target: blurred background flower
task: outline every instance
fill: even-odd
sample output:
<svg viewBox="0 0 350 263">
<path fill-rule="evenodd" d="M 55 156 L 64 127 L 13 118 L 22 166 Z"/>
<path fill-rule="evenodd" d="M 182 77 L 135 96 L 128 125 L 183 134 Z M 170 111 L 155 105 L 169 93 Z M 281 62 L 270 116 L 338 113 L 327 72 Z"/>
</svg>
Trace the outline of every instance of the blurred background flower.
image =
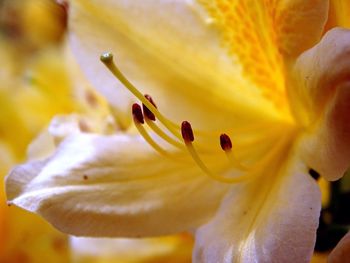
<svg viewBox="0 0 350 263">
<path fill-rule="evenodd" d="M 31 0 L 23 1 L 12 0 L 8 1 L 0 1 L 0 58 L 2 65 L 0 71 L 0 169 L 1 179 L 6 174 L 12 165 L 23 160 L 25 156 L 27 146 L 34 137 L 49 121 L 56 112 L 70 112 L 76 109 L 74 100 L 70 94 L 70 88 L 63 64 L 59 60 L 60 44 L 66 27 L 66 19 L 64 9 L 51 1 L 39 0 Z M 67 237 L 54 229 L 38 217 L 20 210 L 14 207 L 7 208 L 3 185 L 0 189 L 0 262 L 67 262 L 68 257 L 67 242 Z M 54 100 L 55 96 L 62 100 Z"/>
<path fill-rule="evenodd" d="M 2 64 L 0 71 L 0 173 L 1 182 L 11 167 L 17 163 L 24 161 L 28 154 L 31 159 L 46 154 L 55 143 L 46 136 L 51 127 L 55 126 L 55 134 L 51 137 L 57 140 L 72 132 L 113 132 L 116 127 L 108 117 L 110 113 L 107 103 L 92 90 L 79 72 L 65 45 L 66 17 L 66 7 L 58 4 L 52 0 L 0 0 L 0 60 Z M 86 262 L 190 262 L 193 241 L 189 234 L 159 238 L 151 238 L 146 240 L 70 238 L 56 230 L 36 215 L 31 214 L 16 207 L 7 207 L 3 184 L 0 189 L 0 263 Z M 34 142 L 27 151 L 27 147 L 33 139 Z M 89 121 L 84 115 L 89 115 Z M 107 121 L 109 126 L 103 126 Z"/>
</svg>

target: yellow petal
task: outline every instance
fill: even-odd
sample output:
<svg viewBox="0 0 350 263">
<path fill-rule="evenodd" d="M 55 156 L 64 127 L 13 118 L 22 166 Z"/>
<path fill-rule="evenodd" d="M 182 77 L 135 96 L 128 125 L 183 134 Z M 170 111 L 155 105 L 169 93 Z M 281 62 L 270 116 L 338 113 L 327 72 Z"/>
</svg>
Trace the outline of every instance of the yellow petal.
<svg viewBox="0 0 350 263">
<path fill-rule="evenodd" d="M 136 101 L 136 97 L 131 97 L 129 93 L 108 71 L 99 60 L 99 56 L 104 52 L 109 51 L 113 52 L 117 64 L 125 75 L 143 92 L 151 95 L 161 111 L 178 123 L 185 119 L 195 122 L 194 127 L 202 126 L 212 128 L 218 125 L 224 127 L 233 126 L 243 119 L 248 120 L 254 118 L 267 118 L 273 114 L 279 115 L 261 95 L 259 91 L 251 81 L 244 78 L 241 73 L 241 66 L 235 63 L 228 55 L 226 51 L 221 45 L 217 30 L 208 23 L 201 13 L 202 7 L 195 5 L 190 1 L 161 1 L 157 0 L 147 1 L 99 1 L 93 0 L 85 1 L 78 0 L 72 1 L 70 15 L 70 25 L 71 31 L 70 42 L 81 66 L 96 88 L 103 93 L 114 107 L 130 114 L 131 102 Z"/>
<path fill-rule="evenodd" d="M 350 84 L 349 80 L 350 68 L 350 31 L 342 29 L 333 29 L 326 34 L 320 43 L 299 57 L 295 67 L 297 83 L 296 85 L 300 88 L 298 95 L 303 104 L 302 110 L 304 114 L 306 129 L 306 134 L 304 139 L 302 153 L 305 160 L 309 166 L 316 170 L 325 178 L 331 180 L 335 180 L 341 177 L 349 167 L 350 155 L 350 122 L 348 104 L 350 97 Z"/>
<path fill-rule="evenodd" d="M 335 18 L 335 22 L 336 26 L 344 27 L 346 28 L 350 28 L 350 2 L 347 0 L 332 0 L 331 2 L 330 0 L 331 7 L 333 10 Z"/>
<path fill-rule="evenodd" d="M 103 136 L 88 134 L 80 134 L 69 138 L 62 143 L 53 156 L 43 161 L 33 161 L 15 168 L 6 179 L 6 189 L 8 200 L 21 207 L 39 214 L 60 230 L 74 235 L 95 236 L 123 236 L 136 237 L 146 235 L 159 235 L 179 232 L 196 227 L 206 221 L 216 210 L 222 197 L 226 193 L 228 186 L 208 179 L 192 162 L 175 162 L 170 158 L 161 157 L 138 137 L 130 137 L 125 135 Z"/>
<path fill-rule="evenodd" d="M 244 73 L 260 87 L 263 95 L 274 103 L 278 109 L 288 111 L 288 107 L 286 99 L 284 64 L 283 59 L 297 56 L 303 51 L 309 48 L 316 43 L 321 35 L 326 20 L 328 8 L 328 1 L 324 0 L 311 1 L 297 0 L 275 1 L 264 0 L 234 1 L 219 0 L 215 1 L 199 0 L 207 9 L 217 24 L 220 29 L 223 41 L 232 55 L 237 55 L 239 61 L 243 66 Z"/>
<path fill-rule="evenodd" d="M 194 251 L 194 262 L 221 262 L 225 263 L 236 262 L 243 262 L 247 263 L 262 262 L 307 263 L 312 255 L 320 210 L 320 193 L 316 182 L 308 175 L 307 170 L 301 163 L 291 163 L 292 166 L 285 168 L 274 175 L 275 170 L 268 171 L 263 177 L 256 181 L 235 186 L 226 198 L 215 217 L 207 224 L 199 228 L 196 233 L 196 239 Z"/>
</svg>

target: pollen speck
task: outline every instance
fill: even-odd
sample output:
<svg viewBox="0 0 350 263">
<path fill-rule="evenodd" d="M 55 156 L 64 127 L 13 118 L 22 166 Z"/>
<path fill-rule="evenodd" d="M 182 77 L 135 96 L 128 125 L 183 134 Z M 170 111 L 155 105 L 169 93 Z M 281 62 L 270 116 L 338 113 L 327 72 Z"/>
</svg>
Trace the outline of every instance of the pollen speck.
<svg viewBox="0 0 350 263">
<path fill-rule="evenodd" d="M 87 175 L 83 175 L 83 179 L 86 180 L 88 179 L 88 176 Z"/>
</svg>

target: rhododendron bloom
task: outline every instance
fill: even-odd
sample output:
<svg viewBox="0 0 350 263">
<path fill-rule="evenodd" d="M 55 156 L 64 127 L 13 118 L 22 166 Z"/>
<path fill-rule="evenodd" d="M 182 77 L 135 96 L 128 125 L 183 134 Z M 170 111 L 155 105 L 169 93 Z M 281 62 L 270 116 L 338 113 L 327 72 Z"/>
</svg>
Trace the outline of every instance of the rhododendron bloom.
<svg viewBox="0 0 350 263">
<path fill-rule="evenodd" d="M 347 170 L 350 158 L 350 125 L 347 102 L 350 97 L 350 33 L 344 29 L 333 29 L 321 37 L 327 17 L 329 3 L 325 0 L 306 1 L 302 0 L 276 1 L 219 1 L 151 0 L 147 1 L 95 0 L 70 0 L 70 42 L 80 64 L 96 88 L 107 97 L 124 129 L 113 135 L 84 134 L 80 133 L 66 138 L 51 157 L 17 166 L 6 180 L 7 195 L 10 202 L 41 215 L 62 231 L 79 236 L 132 237 L 164 235 L 184 231 L 193 231 L 195 235 L 194 262 L 308 262 L 312 253 L 320 209 L 320 194 L 316 182 L 308 173 L 319 174 L 329 180 L 337 180 Z M 133 119 L 134 125 L 128 126 Z"/>
</svg>

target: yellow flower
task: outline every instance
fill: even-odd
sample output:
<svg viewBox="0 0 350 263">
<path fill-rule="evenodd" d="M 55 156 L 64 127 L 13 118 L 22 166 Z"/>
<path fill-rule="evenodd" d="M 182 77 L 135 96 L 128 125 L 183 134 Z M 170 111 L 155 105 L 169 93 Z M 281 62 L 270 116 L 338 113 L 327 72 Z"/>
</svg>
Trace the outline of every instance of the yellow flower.
<svg viewBox="0 0 350 263">
<path fill-rule="evenodd" d="M 65 113 L 76 109 L 76 105 L 71 98 L 67 96 L 62 104 L 62 96 L 69 93 L 70 87 L 65 81 L 66 74 L 63 70 L 62 55 L 56 50 L 47 50 L 31 58 L 31 63 L 26 67 L 37 80 L 43 83 L 52 77 L 59 75 L 60 85 L 51 85 L 49 89 L 45 89 L 40 85 L 29 82 L 23 77 L 24 73 L 18 71 L 22 66 L 14 60 L 15 52 L 2 38 L 0 42 L 2 52 L 0 55 L 3 67 L 0 86 L 0 131 L 1 135 L 0 144 L 0 170 L 1 178 L 8 172 L 11 166 L 23 160 L 27 145 L 40 130 L 46 126 L 54 114 L 58 112 Z M 60 262 L 68 260 L 67 237 L 54 229 L 46 222 L 35 215 L 26 213 L 20 209 L 6 206 L 5 191 L 1 187 L 0 194 L 0 262 Z M 47 251 L 44 255 L 38 251 Z"/>
<path fill-rule="evenodd" d="M 350 131 L 347 102 L 349 98 L 350 33 L 343 29 L 332 29 L 320 40 L 326 21 L 329 3 L 325 0 L 306 1 L 302 0 L 278 1 L 204 1 L 120 1 L 70 0 L 70 42 L 81 66 L 96 88 L 104 94 L 125 124 L 132 105 L 134 122 L 139 134 L 131 127 L 113 135 L 77 134 L 65 138 L 51 157 L 16 166 L 6 180 L 7 197 L 11 203 L 40 214 L 61 231 L 80 236 L 133 237 L 161 235 L 189 230 L 196 232 L 193 262 L 308 262 L 312 254 L 321 202 L 318 186 L 308 173 L 332 180 L 340 178 L 349 166 L 350 152 Z M 100 57 L 112 74 L 96 59 L 104 51 L 114 52 L 119 69 L 114 63 L 110 52 Z M 143 112 L 138 104 L 132 104 L 137 99 L 143 103 Z M 144 97 L 144 93 L 153 95 Z"/>
</svg>

